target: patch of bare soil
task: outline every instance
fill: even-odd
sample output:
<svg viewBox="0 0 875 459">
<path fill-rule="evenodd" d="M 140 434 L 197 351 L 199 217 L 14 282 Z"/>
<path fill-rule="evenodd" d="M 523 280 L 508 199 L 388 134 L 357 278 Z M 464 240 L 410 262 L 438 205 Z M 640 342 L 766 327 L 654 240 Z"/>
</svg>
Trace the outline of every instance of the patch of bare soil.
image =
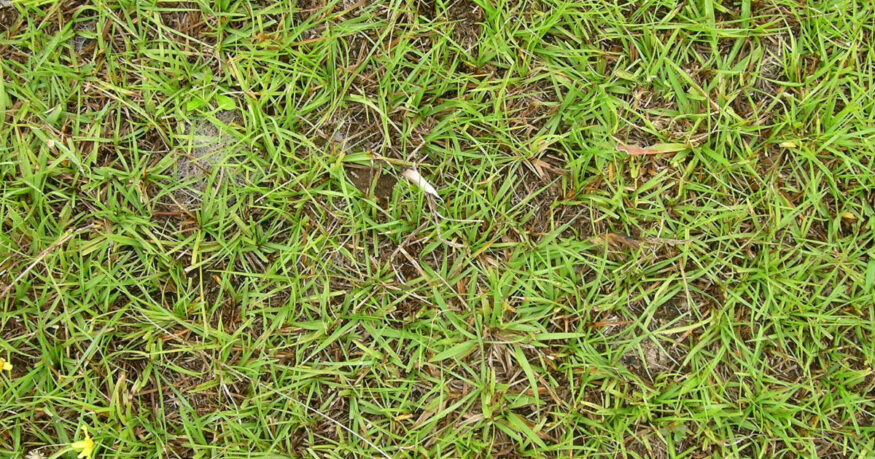
<svg viewBox="0 0 875 459">
<path fill-rule="evenodd" d="M 561 168 L 552 164 L 558 164 L 558 160 L 552 158 L 551 161 L 537 160 L 523 164 L 513 175 L 510 179 L 519 185 L 513 188 L 512 206 L 516 206 L 525 202 L 526 209 L 519 220 L 523 223 L 522 227 L 529 235 L 537 237 L 549 233 L 554 227 L 554 203 L 564 195 L 559 177 L 561 173 Z"/>
<path fill-rule="evenodd" d="M 666 444 L 650 427 L 645 427 L 640 429 L 626 439 L 626 445 L 628 453 L 627 457 L 638 459 L 667 459 L 669 456 Z"/>
<path fill-rule="evenodd" d="M 334 115 L 328 127 L 330 134 L 330 142 L 342 150 L 353 152 L 367 151 L 376 152 L 381 152 L 387 142 L 384 135 L 378 113 L 363 104 L 354 103 Z M 376 86 L 366 84 L 360 88 L 367 94 L 369 90 L 377 91 Z"/>
<path fill-rule="evenodd" d="M 518 135 L 525 137 L 530 137 L 540 131 L 558 110 L 558 96 L 554 87 L 544 79 L 531 84 L 508 88 L 505 105 L 505 111 L 510 117 L 509 121 L 511 126 Z"/>
<path fill-rule="evenodd" d="M 384 207 L 392 196 L 397 180 L 390 172 L 378 167 L 373 167 L 354 165 L 346 165 L 347 178 L 369 199 L 375 199 Z"/>
<path fill-rule="evenodd" d="M 163 24 L 177 33 L 168 34 L 169 38 L 192 48 L 201 48 L 199 42 L 211 45 L 215 44 L 215 38 L 212 32 L 211 22 L 215 22 L 215 18 L 204 15 L 199 5 L 193 2 L 174 2 L 160 2 L 166 10 L 161 13 L 160 17 Z"/>
<path fill-rule="evenodd" d="M 391 153 L 384 151 L 387 143 L 378 114 L 361 104 L 352 104 L 347 108 L 337 113 L 327 125 L 330 135 L 326 134 L 329 147 L 350 153 L 372 152 Z M 367 199 L 373 199 L 383 207 L 387 205 L 393 194 L 394 188 L 398 181 L 395 172 L 378 163 L 369 166 L 348 163 L 344 165 L 347 177 L 352 184 L 364 194 Z"/>
<path fill-rule="evenodd" d="M 691 322 L 691 312 L 685 300 L 679 298 L 660 305 L 653 313 L 646 332 L 637 327 L 633 329 L 635 334 L 631 336 L 627 331 L 630 322 L 617 315 L 609 316 L 599 320 L 605 327 L 601 330 L 605 336 L 612 337 L 613 347 L 620 347 L 622 340 L 615 339 L 620 337 L 637 340 L 637 344 L 627 351 L 621 359 L 621 363 L 637 376 L 647 383 L 653 384 L 660 376 L 671 374 L 680 368 L 680 363 L 686 354 L 686 348 L 682 343 L 687 337 L 679 333 L 668 335 L 652 333 L 661 329 L 681 327 Z M 638 314 L 645 314 L 646 305 L 633 306 L 633 310 L 639 308 Z"/>
<path fill-rule="evenodd" d="M 16 8 L 11 4 L 11 0 L 0 0 L 0 33 L 6 33 L 14 30 L 12 28 L 20 18 L 20 14 Z M 2 50 L 1 46 L 0 50 Z"/>
<path fill-rule="evenodd" d="M 481 7 L 476 3 L 470 0 L 457 0 L 448 8 L 447 15 L 450 21 L 454 22 L 453 35 L 454 39 L 466 49 L 470 50 L 473 55 L 476 55 L 476 46 L 479 40 L 481 32 L 481 27 L 479 23 L 484 19 L 484 13 Z"/>
<path fill-rule="evenodd" d="M 416 10 L 421 18 L 427 22 L 449 23 L 451 30 L 451 35 L 454 42 L 472 56 L 476 57 L 478 53 L 478 44 L 482 30 L 481 24 L 485 17 L 483 9 L 473 0 L 451 0 L 444 3 L 445 8 L 439 8 L 436 0 L 416 0 Z"/>
<path fill-rule="evenodd" d="M 325 8 L 328 2 L 324 0 L 298 0 L 296 3 L 293 17 L 298 22 L 306 21 Z M 314 38 L 312 35 L 305 38 Z"/>
</svg>

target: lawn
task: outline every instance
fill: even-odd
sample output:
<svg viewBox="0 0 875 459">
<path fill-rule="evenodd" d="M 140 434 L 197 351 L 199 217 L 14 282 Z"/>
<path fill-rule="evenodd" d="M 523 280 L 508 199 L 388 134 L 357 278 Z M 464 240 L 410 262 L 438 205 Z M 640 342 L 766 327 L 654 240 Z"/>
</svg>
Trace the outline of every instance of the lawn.
<svg viewBox="0 0 875 459">
<path fill-rule="evenodd" d="M 875 442 L 875 3 L 861 0 L 650 0 L 622 3 L 600 0 L 202 0 L 191 2 L 155 0 L 1 0 L 0 19 L 0 458 L 76 458 L 307 457 L 874 457 Z"/>
</svg>

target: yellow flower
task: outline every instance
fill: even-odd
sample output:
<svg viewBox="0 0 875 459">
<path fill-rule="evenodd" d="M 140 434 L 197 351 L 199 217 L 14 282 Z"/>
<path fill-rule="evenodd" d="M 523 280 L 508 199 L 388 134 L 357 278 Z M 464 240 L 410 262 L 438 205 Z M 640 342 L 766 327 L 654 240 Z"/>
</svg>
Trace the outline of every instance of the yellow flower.
<svg viewBox="0 0 875 459">
<path fill-rule="evenodd" d="M 12 372 L 11 371 L 13 367 L 11 363 L 7 362 L 4 358 L 0 358 L 0 371 L 4 370 Z"/>
<path fill-rule="evenodd" d="M 75 450 L 81 451 L 77 457 L 80 459 L 91 459 L 92 457 L 95 446 L 95 443 L 90 436 L 86 425 L 82 425 L 82 429 L 84 433 L 84 439 L 73 443 L 72 442 L 71 447 Z"/>
</svg>

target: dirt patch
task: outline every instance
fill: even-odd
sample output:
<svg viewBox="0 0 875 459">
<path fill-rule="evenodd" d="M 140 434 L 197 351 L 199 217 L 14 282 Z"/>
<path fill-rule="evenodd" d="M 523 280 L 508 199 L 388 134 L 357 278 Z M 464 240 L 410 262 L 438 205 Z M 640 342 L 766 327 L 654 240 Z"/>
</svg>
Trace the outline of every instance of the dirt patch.
<svg viewBox="0 0 875 459">
<path fill-rule="evenodd" d="M 476 47 L 479 41 L 481 33 L 481 27 L 480 23 L 484 17 L 484 13 L 481 7 L 476 3 L 470 0 L 457 0 L 450 5 L 447 11 L 447 15 L 450 21 L 454 22 L 453 31 L 453 38 L 466 49 L 470 51 L 473 55 L 476 55 Z"/>
<path fill-rule="evenodd" d="M 558 163 L 558 159 L 552 158 L 548 161 L 540 159 L 521 164 L 516 171 L 509 174 L 507 180 L 511 180 L 515 184 L 510 204 L 514 207 L 521 205 L 525 206 L 523 213 L 517 220 L 522 223 L 522 228 L 531 236 L 537 237 L 549 233 L 554 227 L 555 222 L 554 218 L 555 202 L 564 195 L 559 177 L 560 167 L 553 163 Z"/>
<path fill-rule="evenodd" d="M 764 49 L 764 55 L 759 63 L 754 86 L 761 94 L 769 95 L 774 98 L 777 94 L 777 86 L 774 81 L 781 80 L 784 75 L 785 64 L 784 63 L 785 54 L 789 48 L 785 36 L 767 37 Z"/>
<path fill-rule="evenodd" d="M 161 6 L 166 10 L 160 13 L 161 20 L 164 25 L 179 33 L 173 34 L 168 34 L 168 37 L 180 43 L 183 43 L 188 46 L 198 46 L 193 40 L 203 41 L 209 44 L 214 44 L 215 40 L 211 35 L 211 31 L 206 19 L 197 3 L 191 2 L 180 3 L 174 2 L 161 2 Z"/>
<path fill-rule="evenodd" d="M 668 351 L 658 343 L 648 339 L 643 341 L 638 345 L 638 349 L 631 351 L 624 356 L 622 362 L 628 367 L 638 376 L 646 379 L 651 382 L 655 381 L 656 377 L 671 370 L 677 361 L 673 359 Z"/>
<path fill-rule="evenodd" d="M 625 108 L 627 118 L 630 122 L 616 132 L 614 136 L 627 144 L 645 146 L 665 141 L 682 140 L 690 134 L 691 124 L 690 120 L 675 116 L 679 111 L 676 101 L 670 92 L 653 85 L 641 85 L 634 89 L 631 95 L 626 97 L 628 104 Z"/>
<path fill-rule="evenodd" d="M 677 370 L 686 353 L 686 348 L 680 344 L 685 337 L 678 333 L 670 335 L 658 335 L 660 339 L 653 333 L 661 329 L 679 327 L 690 323 L 691 314 L 685 300 L 679 298 L 660 305 L 653 313 L 647 329 L 649 336 L 638 339 L 643 332 L 639 327 L 633 328 L 634 332 L 630 334 L 630 321 L 619 315 L 609 316 L 599 322 L 605 326 L 601 331 L 606 337 L 612 337 L 609 341 L 611 347 L 618 348 L 622 346 L 622 337 L 627 337 L 639 341 L 622 356 L 621 363 L 637 376 L 648 383 L 654 383 L 660 375 L 665 375 Z M 639 309 L 633 305 L 631 313 L 637 317 L 644 317 L 646 306 Z"/>
<path fill-rule="evenodd" d="M 374 113 L 362 104 L 353 104 L 347 109 L 335 115 L 329 125 L 331 134 L 328 142 L 332 147 L 348 153 L 375 152 L 385 153 L 386 139 L 379 120 L 379 115 Z M 347 163 L 344 167 L 348 180 L 368 198 L 376 200 L 382 207 L 386 206 L 391 198 L 398 180 L 393 171 L 387 168 L 383 167 L 382 163 L 371 165 L 367 165 Z"/>
<path fill-rule="evenodd" d="M 628 453 L 627 457 L 638 459 L 665 459 L 669 457 L 665 442 L 654 433 L 652 428 L 643 428 L 627 438 L 626 443 Z"/>
<path fill-rule="evenodd" d="M 784 60 L 788 45 L 789 36 L 784 34 L 774 36 L 767 36 L 762 39 L 762 48 L 763 55 L 750 63 L 744 79 L 737 81 L 740 91 L 731 104 L 733 111 L 740 116 L 751 121 L 754 125 L 764 127 L 760 134 L 767 137 L 770 130 L 769 126 L 774 118 L 780 115 L 780 107 L 766 112 L 763 110 L 785 91 L 782 82 L 785 78 L 785 69 Z"/>
<path fill-rule="evenodd" d="M 317 13 L 321 11 L 326 7 L 327 3 L 325 0 L 298 0 L 295 6 L 293 16 L 296 22 L 300 23 L 305 21 Z M 315 38 L 309 32 L 305 38 Z"/>
<path fill-rule="evenodd" d="M 13 353 L 9 353 L 8 356 L 3 352 L 0 356 L 8 360 L 13 366 L 11 373 L 14 378 L 22 377 L 28 374 L 41 360 L 41 353 L 29 340 L 38 326 L 35 324 L 28 324 L 26 319 L 11 318 L 0 329 L 0 338 L 17 351 Z"/>
<path fill-rule="evenodd" d="M 452 40 L 457 44 L 467 53 L 474 57 L 478 56 L 478 45 L 482 31 L 481 22 L 486 18 L 483 10 L 474 0 L 450 0 L 439 7 L 438 1 L 432 0 L 417 0 L 416 5 L 416 10 L 422 21 L 427 22 L 447 23 L 450 28 Z"/>
<path fill-rule="evenodd" d="M 505 111 L 508 115 L 511 126 L 522 137 L 529 138 L 543 128 L 550 118 L 558 109 L 558 96 L 553 86 L 544 79 L 530 84 L 509 88 L 505 101 Z"/>
<path fill-rule="evenodd" d="M 16 8 L 11 4 L 11 0 L 0 0 L 0 32 L 5 33 L 11 30 L 12 28 L 20 18 L 20 14 Z"/>
<path fill-rule="evenodd" d="M 172 381 L 170 385 L 178 390 L 178 394 L 166 390 L 164 404 L 166 408 L 174 408 L 178 410 L 181 405 L 187 405 L 200 415 L 222 410 L 235 406 L 243 401 L 248 391 L 248 384 L 243 382 L 228 384 L 218 384 L 212 387 L 209 383 L 215 379 L 215 374 L 204 356 L 181 352 L 179 360 L 172 364 L 181 370 L 166 368 L 162 371 L 165 380 Z"/>
<path fill-rule="evenodd" d="M 406 284 L 426 276 L 425 272 L 422 268 L 422 264 L 427 264 L 433 268 L 437 267 L 446 262 L 447 252 L 439 247 L 425 254 L 428 242 L 423 239 L 402 240 L 401 244 L 394 244 L 387 241 L 380 247 L 380 262 L 390 265 L 400 283 Z"/>
<path fill-rule="evenodd" d="M 394 188 L 397 182 L 396 178 L 380 167 L 372 167 L 347 164 L 345 168 L 348 179 L 369 199 L 376 199 L 379 204 L 385 206 L 391 198 L 393 193 Z"/>
<path fill-rule="evenodd" d="M 353 152 L 364 151 L 381 152 L 386 143 L 380 121 L 379 114 L 362 104 L 352 103 L 344 110 L 335 114 L 328 127 L 330 134 L 330 142 L 342 150 Z"/>
</svg>

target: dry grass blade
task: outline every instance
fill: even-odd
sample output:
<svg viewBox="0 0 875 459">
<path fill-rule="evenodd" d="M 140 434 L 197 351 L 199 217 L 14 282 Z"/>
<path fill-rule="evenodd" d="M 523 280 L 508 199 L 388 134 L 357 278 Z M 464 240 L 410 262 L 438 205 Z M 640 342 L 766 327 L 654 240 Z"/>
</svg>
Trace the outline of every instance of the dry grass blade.
<svg viewBox="0 0 875 459">
<path fill-rule="evenodd" d="M 669 143 L 657 144 L 647 147 L 641 147 L 634 145 L 627 145 L 619 142 L 616 147 L 618 151 L 626 152 L 630 155 L 639 156 L 656 155 L 658 154 L 673 153 L 688 149 L 688 145 L 677 143 Z"/>
<path fill-rule="evenodd" d="M 612 233 L 606 233 L 608 234 L 597 236 L 592 239 L 592 243 L 599 244 L 607 242 L 609 246 L 614 249 L 620 249 L 626 247 L 633 249 L 637 249 L 640 245 L 640 241 L 634 239 L 620 234 Z"/>
</svg>

